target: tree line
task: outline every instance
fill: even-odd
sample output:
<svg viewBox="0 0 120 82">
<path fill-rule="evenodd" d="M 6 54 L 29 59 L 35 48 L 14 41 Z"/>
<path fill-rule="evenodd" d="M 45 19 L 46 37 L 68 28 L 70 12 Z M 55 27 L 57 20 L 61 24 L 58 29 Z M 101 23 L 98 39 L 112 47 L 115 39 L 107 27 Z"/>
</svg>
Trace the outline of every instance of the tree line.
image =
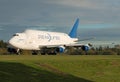
<svg viewBox="0 0 120 82">
<path fill-rule="evenodd" d="M 114 48 L 116 47 L 110 48 L 109 46 L 105 47 L 100 46 L 96 48 L 92 48 L 88 51 L 86 51 L 75 49 L 76 50 L 71 49 L 67 52 L 68 54 L 73 55 L 120 55 L 120 49 L 118 48 Z"/>
<path fill-rule="evenodd" d="M 115 47 L 110 48 L 109 46 L 105 47 L 100 46 L 96 48 L 92 47 L 94 48 L 92 48 L 88 51 L 84 51 L 81 49 L 76 49 L 73 47 L 71 47 L 65 51 L 66 52 L 61 54 L 77 55 L 120 55 L 120 46 L 119 45 L 115 45 Z M 9 54 L 7 51 L 7 42 L 5 42 L 2 40 L 0 40 L 0 55 L 5 55 Z M 22 49 L 23 54 L 31 54 L 31 51 L 23 50 Z"/>
</svg>

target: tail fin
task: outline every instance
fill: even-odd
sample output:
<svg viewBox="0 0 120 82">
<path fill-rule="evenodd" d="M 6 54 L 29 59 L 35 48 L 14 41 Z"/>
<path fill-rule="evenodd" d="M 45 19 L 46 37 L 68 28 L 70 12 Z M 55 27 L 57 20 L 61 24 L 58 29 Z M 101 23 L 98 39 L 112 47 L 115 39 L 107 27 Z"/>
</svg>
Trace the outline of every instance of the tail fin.
<svg viewBox="0 0 120 82">
<path fill-rule="evenodd" d="M 77 36 L 77 30 L 79 23 L 79 19 L 77 19 L 72 29 L 69 34 L 70 37 L 72 38 L 76 38 Z"/>
</svg>

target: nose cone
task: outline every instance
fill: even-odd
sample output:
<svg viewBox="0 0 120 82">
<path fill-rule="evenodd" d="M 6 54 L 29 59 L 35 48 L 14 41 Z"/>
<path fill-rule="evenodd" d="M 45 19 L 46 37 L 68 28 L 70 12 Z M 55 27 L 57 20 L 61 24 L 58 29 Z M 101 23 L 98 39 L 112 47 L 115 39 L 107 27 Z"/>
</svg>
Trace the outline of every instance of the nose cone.
<svg viewBox="0 0 120 82">
<path fill-rule="evenodd" d="M 8 42 L 11 46 L 16 47 L 16 44 L 14 38 L 11 38 Z"/>
</svg>

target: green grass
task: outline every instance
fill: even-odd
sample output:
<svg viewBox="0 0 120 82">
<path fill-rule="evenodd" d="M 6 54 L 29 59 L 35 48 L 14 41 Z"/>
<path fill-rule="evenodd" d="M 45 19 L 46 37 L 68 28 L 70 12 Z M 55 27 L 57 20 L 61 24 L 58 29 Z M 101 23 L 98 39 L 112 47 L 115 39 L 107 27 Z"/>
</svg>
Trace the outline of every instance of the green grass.
<svg viewBox="0 0 120 82">
<path fill-rule="evenodd" d="M 68 82 L 66 81 L 71 82 L 119 82 L 120 80 L 120 56 L 112 55 L 98 56 L 94 56 L 90 55 L 88 56 L 78 55 L 74 56 L 66 55 L 48 56 L 49 55 L 44 56 L 38 55 L 0 55 L 0 82 Z"/>
</svg>

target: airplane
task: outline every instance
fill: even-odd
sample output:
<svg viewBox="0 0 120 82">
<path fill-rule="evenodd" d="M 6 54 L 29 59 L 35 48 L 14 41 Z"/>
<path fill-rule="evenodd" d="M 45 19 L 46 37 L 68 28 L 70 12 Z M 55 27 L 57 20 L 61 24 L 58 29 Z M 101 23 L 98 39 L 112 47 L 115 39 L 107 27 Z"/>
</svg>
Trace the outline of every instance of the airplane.
<svg viewBox="0 0 120 82">
<path fill-rule="evenodd" d="M 21 33 L 15 33 L 13 36 L 8 42 L 11 47 L 12 48 L 8 48 L 8 52 L 16 52 L 18 55 L 20 52 L 20 50 L 32 50 L 33 52 L 33 54 L 37 54 L 39 50 L 39 53 L 40 51 L 41 55 L 50 54 L 54 54 L 61 53 L 65 52 L 65 51 L 68 47 L 72 47 L 79 48 L 85 51 L 88 51 L 90 49 L 91 45 L 89 44 L 79 44 L 79 39 L 77 37 L 77 30 L 79 23 L 79 18 L 78 18 L 72 28 L 69 34 L 58 32 L 52 32 L 46 31 L 36 30 L 28 29 Z"/>
</svg>

